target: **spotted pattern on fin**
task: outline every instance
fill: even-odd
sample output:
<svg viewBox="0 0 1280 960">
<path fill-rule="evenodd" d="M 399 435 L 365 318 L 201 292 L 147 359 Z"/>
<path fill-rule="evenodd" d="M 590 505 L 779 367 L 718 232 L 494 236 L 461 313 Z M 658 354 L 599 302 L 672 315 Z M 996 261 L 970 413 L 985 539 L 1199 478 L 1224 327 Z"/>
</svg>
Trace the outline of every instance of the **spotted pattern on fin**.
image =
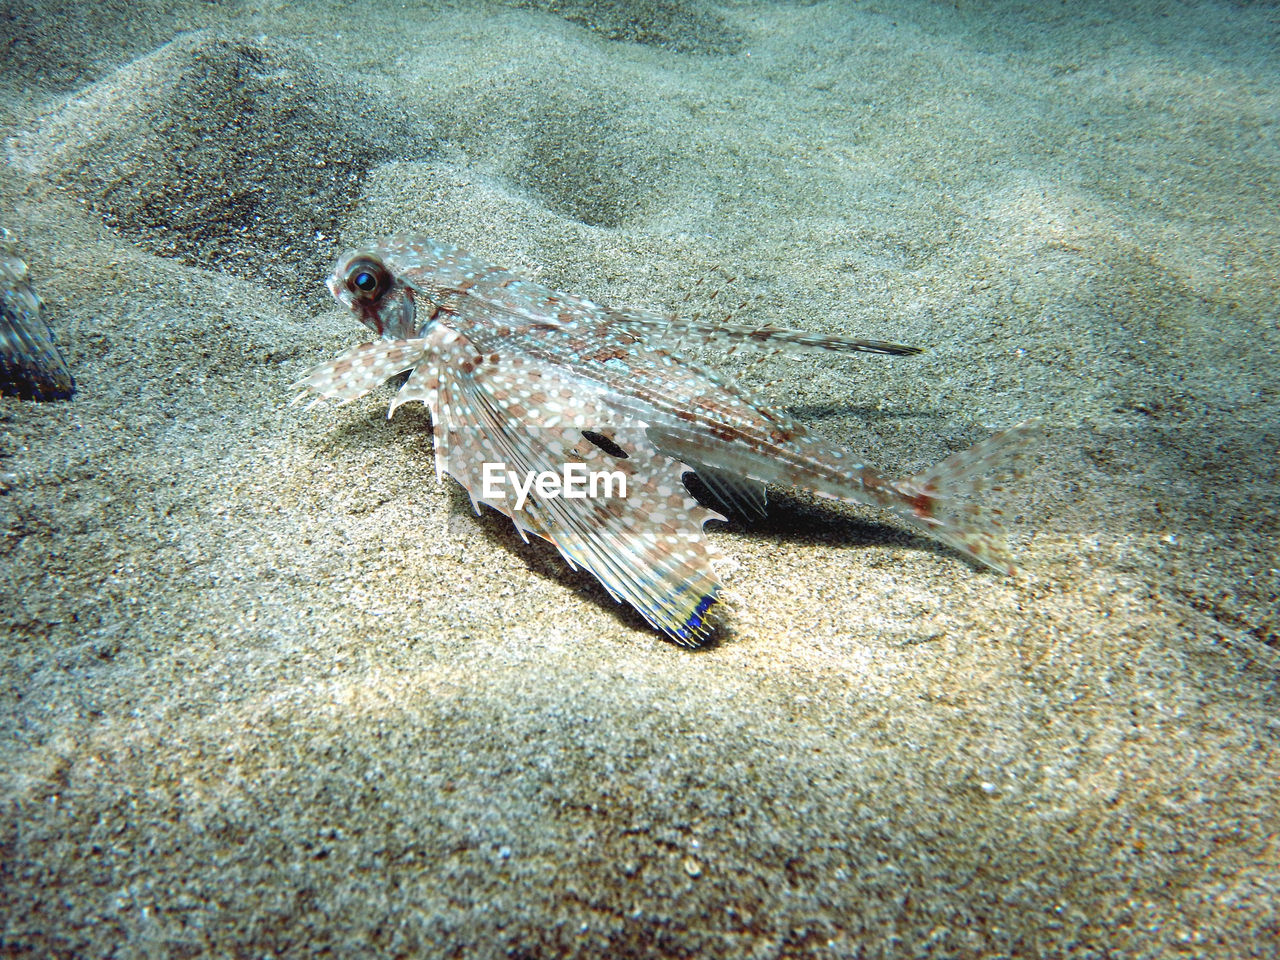
<svg viewBox="0 0 1280 960">
<path fill-rule="evenodd" d="M 360 344 L 345 351 L 337 357 L 308 371 L 304 378 L 293 384 L 293 389 L 302 390 L 293 402 L 298 403 L 310 394 L 316 394 L 310 407 L 324 399 L 336 400 L 344 405 L 370 392 L 392 377 L 413 368 L 422 361 L 428 347 L 423 340 L 394 340 Z"/>
<path fill-rule="evenodd" d="M 997 433 L 966 450 L 957 453 L 916 475 L 895 483 L 894 487 L 907 498 L 906 503 L 895 506 L 895 510 L 931 535 L 986 566 L 1009 575 L 1017 572 L 1006 545 L 1001 511 L 997 508 L 982 508 L 965 498 L 999 486 L 999 482 L 1021 479 L 1024 459 L 1035 441 L 1042 437 L 1042 421 L 1032 419 Z"/>
</svg>

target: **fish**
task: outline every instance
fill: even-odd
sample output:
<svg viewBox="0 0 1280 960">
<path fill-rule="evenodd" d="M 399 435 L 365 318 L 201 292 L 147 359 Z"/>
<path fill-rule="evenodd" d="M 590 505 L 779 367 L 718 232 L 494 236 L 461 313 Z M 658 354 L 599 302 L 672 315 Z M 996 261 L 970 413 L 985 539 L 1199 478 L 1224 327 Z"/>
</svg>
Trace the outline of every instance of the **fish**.
<svg viewBox="0 0 1280 960">
<path fill-rule="evenodd" d="M 792 416 L 716 370 L 686 357 L 688 343 L 730 355 L 743 351 L 803 358 L 864 355 L 912 356 L 922 349 L 895 343 L 679 317 L 628 306 L 611 307 L 551 288 L 449 245 L 422 237 L 398 235 L 351 249 L 338 258 L 326 283 L 335 300 L 378 336 L 310 369 L 294 385 L 294 401 L 350 403 L 393 379 L 408 374 L 389 404 L 388 418 L 403 404 L 420 400 L 430 412 L 437 480 L 449 474 L 465 488 L 478 516 L 483 504 L 510 518 L 526 543 L 532 534 L 553 544 L 571 567 L 592 573 L 615 600 L 629 603 L 658 631 L 681 645 L 698 646 L 711 635 L 723 587 L 703 525 L 727 516 L 693 499 L 685 480 L 693 472 L 722 505 L 748 517 L 764 516 L 768 484 L 806 490 L 829 499 L 883 508 L 974 561 L 1008 575 L 1017 572 L 1003 538 L 999 510 L 984 510 L 968 499 L 983 488 L 986 475 L 1018 476 L 1018 462 L 1040 430 L 1035 418 L 1012 426 L 914 475 L 890 480 L 850 448 L 814 434 Z M 567 478 L 574 470 L 620 480 L 626 495 L 572 497 L 565 483 L 486 485 L 496 475 Z"/>
<path fill-rule="evenodd" d="M 43 303 L 30 282 L 27 264 L 16 255 L 0 248 L 0 394 L 38 401 L 71 398 L 75 389 L 74 381 L 47 322 L 42 315 Z M 0 245 L 10 242 L 14 235 L 0 227 Z"/>
</svg>

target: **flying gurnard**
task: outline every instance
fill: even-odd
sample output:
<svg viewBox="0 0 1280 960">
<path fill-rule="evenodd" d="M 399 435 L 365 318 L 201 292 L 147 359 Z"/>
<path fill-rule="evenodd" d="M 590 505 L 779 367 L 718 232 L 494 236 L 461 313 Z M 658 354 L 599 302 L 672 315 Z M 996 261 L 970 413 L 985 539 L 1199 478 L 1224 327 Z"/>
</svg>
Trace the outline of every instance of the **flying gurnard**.
<svg viewBox="0 0 1280 960">
<path fill-rule="evenodd" d="M 337 300 L 382 339 L 356 346 L 309 371 L 295 386 L 319 400 L 352 401 L 400 374 L 409 373 L 389 407 L 420 399 L 430 411 L 438 477 L 448 473 L 466 488 L 476 509 L 482 502 L 512 519 L 526 541 L 530 533 L 553 543 L 570 565 L 591 571 L 615 599 L 627 601 L 655 627 L 681 644 L 697 645 L 709 632 L 708 614 L 722 591 L 702 525 L 724 517 L 692 500 L 682 480 L 692 470 L 721 502 L 751 517 L 764 515 L 766 483 L 801 488 L 832 499 L 884 508 L 982 565 L 1013 574 L 997 511 L 984 511 L 967 499 L 990 472 L 1009 472 L 1038 429 L 1034 420 L 1009 428 L 913 476 L 889 480 L 850 449 L 810 433 L 801 423 L 729 379 L 680 355 L 683 344 L 709 345 L 729 355 L 742 349 L 796 355 L 865 353 L 908 356 L 920 350 L 892 343 L 681 319 L 632 308 L 607 306 L 554 290 L 430 239 L 398 236 L 345 253 L 326 282 Z M 486 489 L 486 464 L 516 474 L 560 473 L 571 464 L 624 477 L 625 496 L 570 497 L 539 490 Z"/>
</svg>

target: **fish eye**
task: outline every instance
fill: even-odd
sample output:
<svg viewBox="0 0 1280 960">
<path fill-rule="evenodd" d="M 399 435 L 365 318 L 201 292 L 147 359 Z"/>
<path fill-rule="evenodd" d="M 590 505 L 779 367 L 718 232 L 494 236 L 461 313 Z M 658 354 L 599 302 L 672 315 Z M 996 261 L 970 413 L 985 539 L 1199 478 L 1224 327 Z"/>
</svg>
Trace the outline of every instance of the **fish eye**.
<svg viewBox="0 0 1280 960">
<path fill-rule="evenodd" d="M 374 300 L 382 296 L 391 285 L 391 278 L 385 266 L 378 261 L 368 258 L 362 258 L 353 262 L 346 271 L 346 283 L 351 292 L 362 299 Z"/>
</svg>

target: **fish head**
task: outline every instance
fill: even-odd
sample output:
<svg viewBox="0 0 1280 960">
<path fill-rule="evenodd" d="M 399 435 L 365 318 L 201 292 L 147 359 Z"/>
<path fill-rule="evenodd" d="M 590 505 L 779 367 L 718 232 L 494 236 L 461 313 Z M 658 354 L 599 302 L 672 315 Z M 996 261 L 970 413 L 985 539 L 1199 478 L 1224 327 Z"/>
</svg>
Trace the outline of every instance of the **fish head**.
<svg viewBox="0 0 1280 960">
<path fill-rule="evenodd" d="M 335 298 L 364 324 L 381 337 L 392 339 L 407 339 L 416 337 L 420 332 L 415 301 L 415 291 L 395 269 L 395 263 L 374 250 L 351 250 L 337 260 L 326 284 Z"/>
</svg>

